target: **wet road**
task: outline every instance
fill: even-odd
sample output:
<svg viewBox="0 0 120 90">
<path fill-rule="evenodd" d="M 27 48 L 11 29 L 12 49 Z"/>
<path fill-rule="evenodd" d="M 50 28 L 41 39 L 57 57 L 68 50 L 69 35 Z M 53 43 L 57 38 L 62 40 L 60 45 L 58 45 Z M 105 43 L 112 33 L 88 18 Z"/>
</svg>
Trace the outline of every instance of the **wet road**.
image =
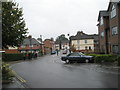
<svg viewBox="0 0 120 90">
<path fill-rule="evenodd" d="M 60 60 L 60 56 L 52 55 L 46 55 L 48 56 L 41 57 L 35 60 L 26 61 L 24 62 L 15 64 L 12 66 L 13 70 L 17 72 L 22 78 L 26 80 L 26 85 L 31 88 L 117 88 L 118 86 L 118 73 L 116 68 L 111 68 L 101 67 L 100 65 L 94 64 L 74 64 L 66 64 Z"/>
</svg>

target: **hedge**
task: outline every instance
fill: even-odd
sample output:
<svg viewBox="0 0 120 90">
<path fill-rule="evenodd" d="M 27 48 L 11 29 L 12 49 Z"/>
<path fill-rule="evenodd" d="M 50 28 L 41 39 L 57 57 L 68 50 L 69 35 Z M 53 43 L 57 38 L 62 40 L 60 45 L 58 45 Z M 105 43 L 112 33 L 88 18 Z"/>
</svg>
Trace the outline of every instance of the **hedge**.
<svg viewBox="0 0 120 90">
<path fill-rule="evenodd" d="M 120 55 L 116 55 L 102 54 L 87 54 L 94 57 L 94 61 L 97 63 L 108 62 L 112 62 L 119 61 L 120 63 Z M 119 57 L 118 58 L 118 56 L 119 56 Z"/>
<path fill-rule="evenodd" d="M 22 53 L 12 54 L 3 53 L 2 56 L 2 60 L 5 61 L 10 61 L 23 60 L 24 55 Z"/>
<path fill-rule="evenodd" d="M 117 58 L 118 64 L 119 67 L 120 65 L 120 54 Z"/>
<path fill-rule="evenodd" d="M 114 62 L 116 59 L 116 57 L 111 55 L 96 55 L 98 56 L 94 56 L 96 57 L 94 58 L 96 63 L 109 62 Z"/>
</svg>

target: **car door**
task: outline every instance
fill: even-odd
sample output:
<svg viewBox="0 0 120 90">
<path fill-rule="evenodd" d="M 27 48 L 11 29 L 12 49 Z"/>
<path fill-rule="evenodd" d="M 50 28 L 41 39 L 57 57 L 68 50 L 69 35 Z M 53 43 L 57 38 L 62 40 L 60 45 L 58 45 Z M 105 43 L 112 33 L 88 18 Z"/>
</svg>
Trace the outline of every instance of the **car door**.
<svg viewBox="0 0 120 90">
<path fill-rule="evenodd" d="M 85 58 L 84 55 L 80 55 L 80 62 L 85 62 Z"/>
<path fill-rule="evenodd" d="M 72 53 L 70 57 L 72 58 L 69 58 L 73 61 L 78 61 L 80 57 L 81 56 L 77 53 Z"/>
</svg>

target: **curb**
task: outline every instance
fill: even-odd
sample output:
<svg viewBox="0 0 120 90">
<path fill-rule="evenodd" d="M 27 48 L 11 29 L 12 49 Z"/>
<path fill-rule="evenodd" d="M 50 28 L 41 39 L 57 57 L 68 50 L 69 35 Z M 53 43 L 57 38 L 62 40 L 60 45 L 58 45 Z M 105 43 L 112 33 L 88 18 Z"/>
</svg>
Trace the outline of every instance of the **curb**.
<svg viewBox="0 0 120 90">
<path fill-rule="evenodd" d="M 12 69 L 13 74 L 14 74 L 17 81 L 21 84 L 22 88 L 26 88 L 29 89 L 29 87 L 25 84 L 26 82 L 26 80 L 25 80 L 21 77 L 14 71 Z"/>
</svg>

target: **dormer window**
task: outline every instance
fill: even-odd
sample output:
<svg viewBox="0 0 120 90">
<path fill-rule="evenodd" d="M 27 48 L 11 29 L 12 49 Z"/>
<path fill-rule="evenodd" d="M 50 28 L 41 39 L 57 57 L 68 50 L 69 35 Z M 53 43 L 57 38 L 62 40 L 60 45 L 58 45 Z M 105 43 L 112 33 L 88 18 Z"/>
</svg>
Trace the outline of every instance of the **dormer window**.
<svg viewBox="0 0 120 90">
<path fill-rule="evenodd" d="M 100 25 L 103 25 L 103 17 L 101 17 L 100 20 Z"/>
<path fill-rule="evenodd" d="M 113 4 L 111 14 L 111 18 L 115 17 L 116 15 L 116 9 L 114 5 Z"/>
</svg>

